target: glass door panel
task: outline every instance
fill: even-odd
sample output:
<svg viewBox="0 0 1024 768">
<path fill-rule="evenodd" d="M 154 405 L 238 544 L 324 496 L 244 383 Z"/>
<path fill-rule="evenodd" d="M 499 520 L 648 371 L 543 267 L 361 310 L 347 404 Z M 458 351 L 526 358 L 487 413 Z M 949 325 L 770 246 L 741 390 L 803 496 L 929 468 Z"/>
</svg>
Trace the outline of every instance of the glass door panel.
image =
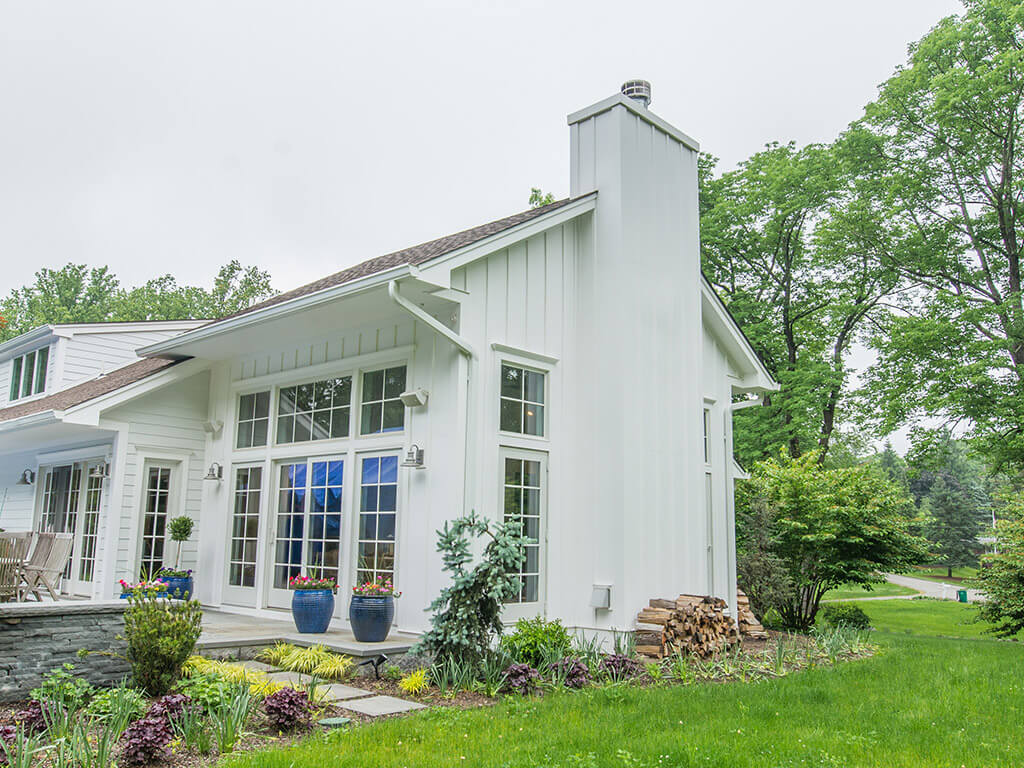
<svg viewBox="0 0 1024 768">
<path fill-rule="evenodd" d="M 341 562 L 342 499 L 345 462 L 341 459 L 316 459 L 307 461 L 282 463 L 277 468 L 277 494 L 273 515 L 271 580 L 268 602 L 271 606 L 284 607 L 290 606 L 289 580 L 298 574 L 339 580 Z"/>
</svg>

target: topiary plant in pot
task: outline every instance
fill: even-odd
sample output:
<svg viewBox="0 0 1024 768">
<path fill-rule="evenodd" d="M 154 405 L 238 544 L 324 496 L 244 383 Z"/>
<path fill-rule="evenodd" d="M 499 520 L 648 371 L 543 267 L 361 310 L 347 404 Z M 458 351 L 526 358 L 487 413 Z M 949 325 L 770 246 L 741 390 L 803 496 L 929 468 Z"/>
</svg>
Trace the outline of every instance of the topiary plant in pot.
<svg viewBox="0 0 1024 768">
<path fill-rule="evenodd" d="M 183 515 L 171 519 L 168 523 L 168 532 L 171 540 L 177 543 L 176 551 L 175 564 L 173 568 L 164 568 L 159 571 L 158 578 L 166 584 L 169 596 L 181 599 L 190 599 L 194 592 L 194 583 L 191 569 L 184 570 L 180 569 L 180 560 L 182 544 L 191 537 L 194 527 L 194 522 L 192 518 Z"/>
</svg>

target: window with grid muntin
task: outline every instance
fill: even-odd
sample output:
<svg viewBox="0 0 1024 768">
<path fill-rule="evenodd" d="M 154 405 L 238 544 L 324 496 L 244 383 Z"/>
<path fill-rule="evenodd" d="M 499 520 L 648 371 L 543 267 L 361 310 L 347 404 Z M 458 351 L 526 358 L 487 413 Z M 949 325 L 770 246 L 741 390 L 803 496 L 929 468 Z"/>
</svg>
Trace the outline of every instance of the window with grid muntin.
<svg viewBox="0 0 1024 768">
<path fill-rule="evenodd" d="M 98 540 L 98 525 L 102 498 L 103 476 L 87 473 L 87 479 L 85 495 L 85 507 L 83 511 L 81 542 L 81 551 L 79 569 L 79 580 L 83 582 L 92 582 L 94 573 Z"/>
<path fill-rule="evenodd" d="M 360 428 L 360 434 L 365 435 L 401 431 L 404 427 L 405 407 L 399 396 L 405 391 L 407 374 L 405 365 L 365 372 L 362 377 Z"/>
<path fill-rule="evenodd" d="M 398 456 L 394 455 L 361 458 L 360 470 L 360 508 L 357 550 L 357 584 L 386 579 L 394 579 L 395 569 L 395 547 L 397 514 Z"/>
<path fill-rule="evenodd" d="M 349 437 L 350 427 L 352 376 L 344 376 L 280 388 L 278 392 L 278 406 L 276 436 L 276 444 L 284 444 Z"/>
<path fill-rule="evenodd" d="M 268 441 L 270 390 L 260 392 L 244 394 L 239 397 L 236 433 L 236 448 L 247 448 L 267 445 Z"/>
<path fill-rule="evenodd" d="M 523 559 L 516 574 L 520 585 L 519 594 L 506 602 L 513 603 L 537 602 L 539 598 L 540 576 L 540 545 L 542 526 L 542 466 L 541 461 L 507 456 L 504 461 L 504 511 L 504 522 L 518 523 L 522 532 L 530 541 L 523 548 Z"/>
<path fill-rule="evenodd" d="M 501 367 L 500 431 L 535 436 L 545 436 L 545 402 L 546 374 L 518 366 L 503 363 Z"/>
<path fill-rule="evenodd" d="M 149 467 L 147 474 L 146 497 L 144 508 L 140 578 L 153 578 L 164 565 L 164 554 L 166 539 L 166 527 L 169 502 L 171 469 L 167 467 Z"/>
<path fill-rule="evenodd" d="M 235 471 L 234 502 L 233 506 L 229 566 L 229 585 L 241 587 L 254 587 L 255 583 L 259 530 L 259 513 L 262 488 L 262 467 L 237 467 Z"/>
</svg>

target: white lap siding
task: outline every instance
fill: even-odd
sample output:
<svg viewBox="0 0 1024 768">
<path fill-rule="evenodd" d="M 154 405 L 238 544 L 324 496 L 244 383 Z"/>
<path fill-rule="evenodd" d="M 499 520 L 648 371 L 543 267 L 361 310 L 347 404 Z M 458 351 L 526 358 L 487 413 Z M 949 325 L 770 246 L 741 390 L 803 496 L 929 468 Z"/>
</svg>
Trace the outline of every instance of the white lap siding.
<svg viewBox="0 0 1024 768">
<path fill-rule="evenodd" d="M 170 463 L 176 467 L 176 481 L 185 484 L 175 491 L 175 506 L 170 507 L 173 515 L 187 514 L 198 523 L 201 511 L 203 477 L 206 473 L 205 457 L 206 435 L 203 426 L 207 419 L 209 375 L 203 372 L 105 413 L 103 421 L 121 425 L 125 442 L 122 492 L 118 501 L 111 500 L 110 510 L 117 510 L 116 566 L 113 581 L 137 578 L 143 497 L 146 483 L 145 468 L 146 459 Z M 198 543 L 195 535 L 182 547 L 182 568 L 196 568 Z M 173 545 L 165 549 L 166 562 L 172 562 L 175 551 Z"/>
</svg>

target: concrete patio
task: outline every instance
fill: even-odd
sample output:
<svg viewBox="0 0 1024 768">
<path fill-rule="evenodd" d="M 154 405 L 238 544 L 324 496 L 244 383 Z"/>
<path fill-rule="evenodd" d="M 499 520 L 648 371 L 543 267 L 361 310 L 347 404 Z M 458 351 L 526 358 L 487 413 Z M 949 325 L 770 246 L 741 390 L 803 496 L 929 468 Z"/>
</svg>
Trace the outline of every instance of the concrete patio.
<svg viewBox="0 0 1024 768">
<path fill-rule="evenodd" d="M 321 634 L 301 634 L 297 632 L 289 614 L 282 611 L 281 618 L 238 614 L 207 608 L 203 611 L 203 630 L 197 645 L 197 652 L 206 656 L 222 658 L 249 659 L 260 649 L 280 641 L 302 646 L 320 644 L 332 651 L 348 655 L 360 661 L 381 654 L 394 658 L 406 653 L 418 639 L 417 635 L 392 631 L 383 643 L 361 643 L 346 629 L 331 629 Z"/>
</svg>

